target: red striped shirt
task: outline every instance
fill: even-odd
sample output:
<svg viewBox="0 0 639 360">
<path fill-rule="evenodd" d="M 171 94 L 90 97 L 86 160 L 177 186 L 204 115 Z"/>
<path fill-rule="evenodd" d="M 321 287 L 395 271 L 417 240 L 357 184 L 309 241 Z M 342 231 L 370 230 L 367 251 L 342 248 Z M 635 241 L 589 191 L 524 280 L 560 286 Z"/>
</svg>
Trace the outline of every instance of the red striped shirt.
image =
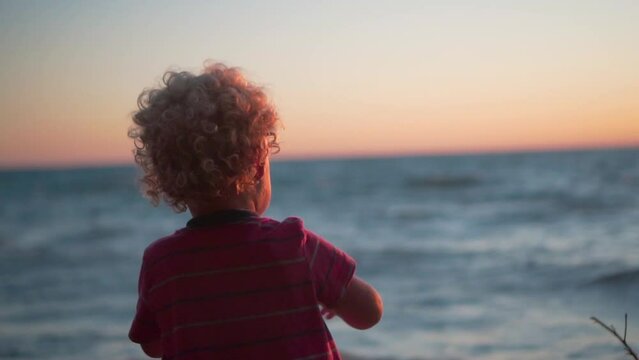
<svg viewBox="0 0 639 360">
<path fill-rule="evenodd" d="M 356 261 L 321 237 L 305 229 L 300 218 L 289 218 L 280 222 L 240 210 L 229 210 L 191 220 L 187 227 L 154 242 L 145 250 L 139 281 L 139 296 L 136 313 L 129 335 L 130 339 L 138 344 L 161 340 L 164 359 L 301 359 L 341 359 L 318 308 L 320 303 L 330 308 L 336 304 L 352 278 Z"/>
</svg>

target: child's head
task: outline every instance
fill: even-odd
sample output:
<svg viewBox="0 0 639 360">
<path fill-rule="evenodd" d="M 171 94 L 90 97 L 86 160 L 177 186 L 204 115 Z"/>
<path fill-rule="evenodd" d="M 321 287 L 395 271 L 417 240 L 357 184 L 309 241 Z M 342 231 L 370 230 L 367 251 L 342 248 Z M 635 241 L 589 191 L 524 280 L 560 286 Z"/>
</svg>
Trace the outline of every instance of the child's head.
<svg viewBox="0 0 639 360">
<path fill-rule="evenodd" d="M 187 72 L 165 72 L 160 88 L 143 90 L 138 99 L 139 110 L 133 114 L 134 125 L 129 131 L 129 135 L 135 142 L 135 160 L 145 172 L 142 181 L 147 196 L 157 205 L 162 197 L 172 208 L 180 212 L 186 210 L 187 204 L 213 202 L 240 194 L 254 187 L 268 168 L 268 157 L 270 149 L 278 150 L 277 135 L 278 115 L 261 88 L 247 81 L 238 70 L 219 64 L 206 65 L 202 74 L 197 76 Z"/>
</svg>

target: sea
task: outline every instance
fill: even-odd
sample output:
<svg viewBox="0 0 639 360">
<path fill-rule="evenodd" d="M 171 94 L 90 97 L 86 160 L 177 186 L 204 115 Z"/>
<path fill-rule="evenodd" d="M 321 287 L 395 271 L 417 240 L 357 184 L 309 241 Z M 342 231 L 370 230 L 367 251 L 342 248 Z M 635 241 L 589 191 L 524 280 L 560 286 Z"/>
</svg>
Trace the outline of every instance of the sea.
<svg viewBox="0 0 639 360">
<path fill-rule="evenodd" d="M 629 345 L 639 350 L 639 148 L 630 149 L 364 159 L 277 161 L 272 162 L 273 200 L 266 215 L 279 220 L 292 215 L 302 217 L 308 227 L 351 254 L 358 261 L 357 275 L 374 285 L 383 296 L 385 311 L 381 323 L 366 332 L 352 329 L 336 318 L 327 322 L 345 358 L 382 360 L 525 359 L 629 359 L 619 341 L 590 319 L 593 315 L 626 335 Z M 133 165 L 119 167 L 0 171 L 0 359 L 145 359 L 140 349 L 126 338 L 137 300 L 137 281 L 143 249 L 152 241 L 184 226 L 190 215 L 175 213 L 166 206 L 154 208 L 141 196 L 137 185 L 138 171 Z"/>
</svg>

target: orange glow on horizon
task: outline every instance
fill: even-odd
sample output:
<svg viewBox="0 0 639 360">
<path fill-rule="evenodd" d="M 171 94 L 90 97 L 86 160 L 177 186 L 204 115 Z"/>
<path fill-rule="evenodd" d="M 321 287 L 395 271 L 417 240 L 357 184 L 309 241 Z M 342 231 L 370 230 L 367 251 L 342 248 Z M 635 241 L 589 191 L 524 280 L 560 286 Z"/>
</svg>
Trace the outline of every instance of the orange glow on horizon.
<svg viewBox="0 0 639 360">
<path fill-rule="evenodd" d="M 0 80 L 9 86 L 0 87 L 0 168 L 132 163 L 132 142 L 126 135 L 139 91 L 158 84 L 164 71 L 175 68 L 198 72 L 203 61 L 210 58 L 243 68 L 248 78 L 266 87 L 286 126 L 281 134 L 282 158 L 355 157 L 519 151 L 639 146 L 639 47 L 635 46 L 639 32 L 639 2 L 587 2 L 578 7 L 571 3 L 527 1 L 486 6 L 471 1 L 464 3 L 409 2 L 399 6 L 374 1 L 365 6 L 347 2 L 319 5 L 291 3 L 255 4 L 255 8 L 220 2 L 197 3 L 198 12 L 180 2 L 150 9 L 144 4 L 103 2 L 87 6 L 34 6 L 26 2 L 7 3 L 0 14 L 3 52 Z"/>
</svg>

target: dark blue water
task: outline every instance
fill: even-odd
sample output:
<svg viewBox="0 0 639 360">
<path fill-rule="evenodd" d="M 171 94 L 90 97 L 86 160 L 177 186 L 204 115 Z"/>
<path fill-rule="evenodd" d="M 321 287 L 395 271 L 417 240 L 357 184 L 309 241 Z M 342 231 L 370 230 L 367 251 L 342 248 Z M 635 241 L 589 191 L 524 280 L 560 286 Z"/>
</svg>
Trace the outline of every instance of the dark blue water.
<svg viewBox="0 0 639 360">
<path fill-rule="evenodd" d="M 628 340 L 639 348 L 639 149 L 577 152 L 385 159 L 273 162 L 273 201 L 267 215 L 279 219 L 292 215 L 304 217 L 306 225 L 351 253 L 359 261 L 358 274 L 375 285 L 384 297 L 386 311 L 382 323 L 370 331 L 355 331 L 336 320 L 328 322 L 342 350 L 355 357 L 405 359 L 623 359 L 623 352 L 615 340 L 588 319 L 593 314 L 623 330 L 623 313 L 629 312 Z M 134 167 L 0 172 L 0 359 L 142 359 L 140 350 L 126 338 L 136 299 L 136 284 L 141 254 L 147 243 L 182 226 L 189 217 L 164 208 L 152 208 L 137 192 Z"/>
</svg>

